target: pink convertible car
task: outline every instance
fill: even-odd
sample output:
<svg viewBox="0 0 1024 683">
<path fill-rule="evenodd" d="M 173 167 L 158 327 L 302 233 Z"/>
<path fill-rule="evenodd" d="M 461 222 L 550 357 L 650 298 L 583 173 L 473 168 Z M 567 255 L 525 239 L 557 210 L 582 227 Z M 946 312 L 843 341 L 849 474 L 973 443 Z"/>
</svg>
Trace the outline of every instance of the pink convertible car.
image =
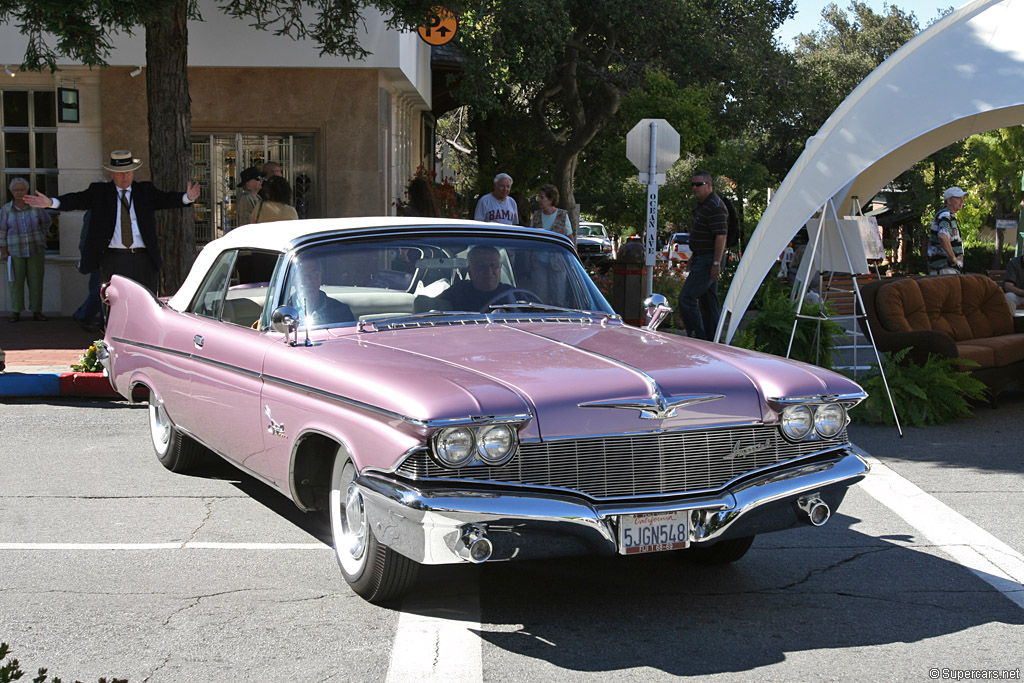
<svg viewBox="0 0 1024 683">
<path fill-rule="evenodd" d="M 412 586 L 420 564 L 475 563 L 559 556 L 671 551 L 700 562 L 723 563 L 740 559 L 756 535 L 804 523 L 821 526 L 868 468 L 847 439 L 848 410 L 866 396 L 852 380 L 821 368 L 761 354 L 623 323 L 588 277 L 568 239 L 555 233 L 500 225 L 430 219 L 358 218 L 247 225 L 205 246 L 180 291 L 165 301 L 131 280 L 115 277 L 103 293 L 111 307 L 104 362 L 114 387 L 127 398 L 147 392 L 153 444 L 160 462 L 175 473 L 190 470 L 214 453 L 277 489 L 303 510 L 327 514 L 342 574 L 355 592 L 374 603 L 395 599 Z M 668 310 L 656 300 L 650 306 L 655 319 Z"/>
</svg>

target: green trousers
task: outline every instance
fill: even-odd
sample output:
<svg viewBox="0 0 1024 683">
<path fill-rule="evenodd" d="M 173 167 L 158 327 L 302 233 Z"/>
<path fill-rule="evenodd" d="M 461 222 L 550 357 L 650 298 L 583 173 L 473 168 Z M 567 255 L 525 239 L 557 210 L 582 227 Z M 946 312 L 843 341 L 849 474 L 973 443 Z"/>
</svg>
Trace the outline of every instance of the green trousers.
<svg viewBox="0 0 1024 683">
<path fill-rule="evenodd" d="M 45 264 L 45 253 L 41 253 L 28 257 L 11 257 L 14 280 L 8 283 L 10 287 L 11 313 L 19 313 L 25 309 L 24 300 L 24 289 L 27 281 L 29 293 L 29 310 L 34 313 L 42 313 L 42 293 Z"/>
</svg>

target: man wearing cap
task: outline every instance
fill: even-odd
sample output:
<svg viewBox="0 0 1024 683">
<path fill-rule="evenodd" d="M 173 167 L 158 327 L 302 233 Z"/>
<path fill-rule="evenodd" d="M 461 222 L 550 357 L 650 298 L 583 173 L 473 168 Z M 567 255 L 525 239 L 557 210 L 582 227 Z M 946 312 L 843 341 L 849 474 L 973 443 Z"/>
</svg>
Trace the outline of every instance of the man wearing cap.
<svg viewBox="0 0 1024 683">
<path fill-rule="evenodd" d="M 518 205 L 515 200 L 509 197 L 512 184 L 512 177 L 505 173 L 499 173 L 494 179 L 494 191 L 482 196 L 477 203 L 474 216 L 476 220 L 481 221 L 494 222 L 511 225 L 519 225 Z"/>
<path fill-rule="evenodd" d="M 159 284 L 159 271 L 162 261 L 156 228 L 155 213 L 159 209 L 181 208 L 192 204 L 200 194 L 199 183 L 189 183 L 186 192 L 166 192 L 158 189 L 149 181 L 134 182 L 133 174 L 142 164 L 139 159 L 133 158 L 129 149 L 111 152 L 110 160 L 102 166 L 110 172 L 111 182 L 92 183 L 85 191 L 64 194 L 51 199 L 37 190 L 35 196 L 25 196 L 26 203 L 41 208 L 52 208 L 62 211 L 91 210 L 90 228 L 81 253 L 80 269 L 85 272 L 98 267 L 104 282 L 115 274 L 133 279 L 157 293 Z"/>
<path fill-rule="evenodd" d="M 241 173 L 241 181 L 237 187 L 245 188 L 238 201 L 236 214 L 238 226 L 251 223 L 253 211 L 260 200 L 259 194 L 261 189 L 263 180 L 259 170 L 254 166 L 244 169 Z"/>
<path fill-rule="evenodd" d="M 957 221 L 954 216 L 963 206 L 966 193 L 960 187 L 949 187 L 944 194 L 944 206 L 935 216 L 930 227 L 928 253 L 928 269 L 930 275 L 945 274 L 957 274 L 963 271 L 963 246 Z"/>
</svg>

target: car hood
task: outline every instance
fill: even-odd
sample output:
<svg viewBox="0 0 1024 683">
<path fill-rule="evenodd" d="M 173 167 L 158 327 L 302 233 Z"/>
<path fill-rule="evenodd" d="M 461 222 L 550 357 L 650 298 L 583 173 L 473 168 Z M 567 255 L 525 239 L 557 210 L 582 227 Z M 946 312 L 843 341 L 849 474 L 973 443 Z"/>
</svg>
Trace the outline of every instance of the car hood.
<svg viewBox="0 0 1024 683">
<path fill-rule="evenodd" d="M 474 416 L 532 415 L 523 436 L 548 438 L 673 429 L 774 420 L 775 415 L 765 398 L 799 397 L 860 392 L 859 386 L 843 377 L 820 368 L 731 347 L 610 323 L 564 323 L 476 324 L 368 332 L 341 333 L 314 347 L 283 348 L 284 354 L 268 354 L 267 363 L 288 362 L 290 370 L 324 391 L 417 421 L 456 419 Z M 684 401 L 677 409 L 658 409 L 676 401 Z"/>
</svg>

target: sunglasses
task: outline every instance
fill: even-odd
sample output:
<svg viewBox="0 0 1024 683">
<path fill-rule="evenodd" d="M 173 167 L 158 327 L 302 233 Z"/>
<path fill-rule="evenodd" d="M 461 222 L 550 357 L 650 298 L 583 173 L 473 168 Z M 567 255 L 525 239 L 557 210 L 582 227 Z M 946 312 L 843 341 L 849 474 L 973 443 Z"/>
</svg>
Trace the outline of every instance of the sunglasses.
<svg viewBox="0 0 1024 683">
<path fill-rule="evenodd" d="M 703 186 L 708 184 L 708 182 L 704 181 L 706 182 L 691 182 L 691 187 L 696 187 Z"/>
</svg>

